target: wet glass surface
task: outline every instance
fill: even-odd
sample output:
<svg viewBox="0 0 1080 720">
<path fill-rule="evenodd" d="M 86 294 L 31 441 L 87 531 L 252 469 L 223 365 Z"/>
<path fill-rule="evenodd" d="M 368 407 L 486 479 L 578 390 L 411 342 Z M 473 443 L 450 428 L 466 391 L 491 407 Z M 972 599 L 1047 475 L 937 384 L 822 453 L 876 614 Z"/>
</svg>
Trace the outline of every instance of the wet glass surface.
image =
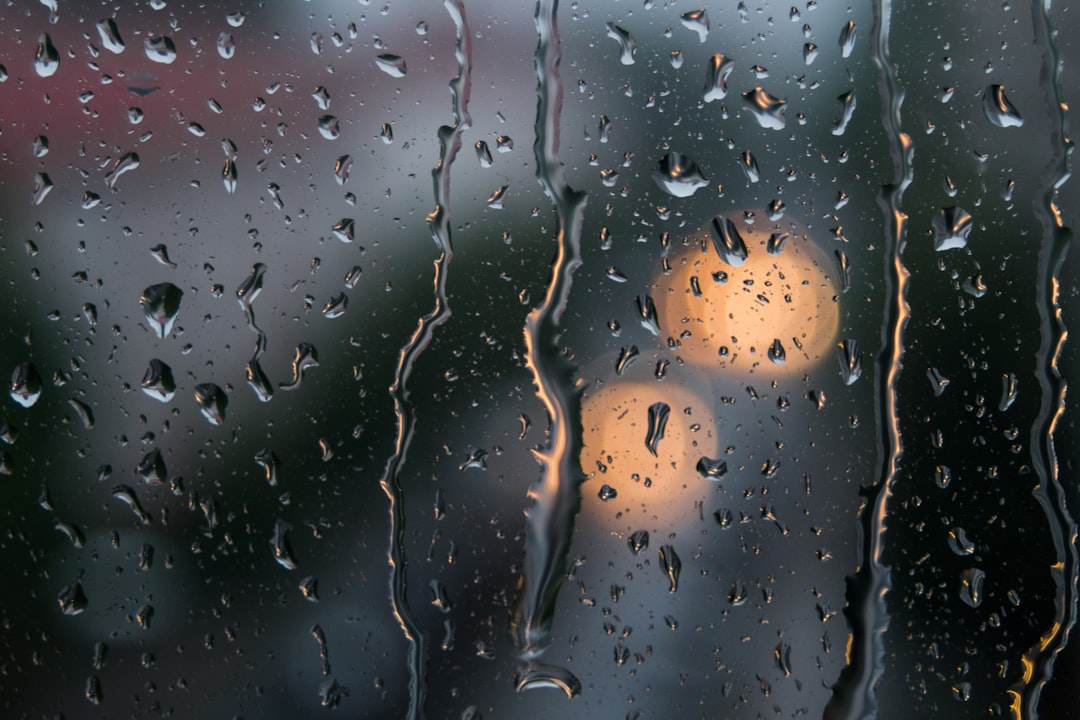
<svg viewBox="0 0 1080 720">
<path fill-rule="evenodd" d="M 45 2 L 4 8 L 0 34 L 0 273 L 6 285 L 0 370 L 12 373 L 0 428 L 3 505 L 0 701 L 4 717 L 522 717 L 1078 717 L 1076 401 L 1065 389 L 1079 362 L 1066 330 L 1076 316 L 1080 265 L 1069 248 L 1078 203 L 1070 173 L 1069 105 L 1076 106 L 1077 24 L 1065 4 L 928 5 L 615 2 L 350 2 L 198 6 L 155 0 L 126 7 Z"/>
</svg>

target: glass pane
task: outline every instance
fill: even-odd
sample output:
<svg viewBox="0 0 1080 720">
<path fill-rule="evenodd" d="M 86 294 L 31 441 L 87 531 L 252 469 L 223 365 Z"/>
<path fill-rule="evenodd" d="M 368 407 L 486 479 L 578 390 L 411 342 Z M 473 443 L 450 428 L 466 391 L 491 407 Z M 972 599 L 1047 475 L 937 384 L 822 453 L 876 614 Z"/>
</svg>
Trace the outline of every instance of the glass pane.
<svg viewBox="0 0 1080 720">
<path fill-rule="evenodd" d="M 1077 310 L 1077 259 L 1068 252 L 1077 203 L 1069 176 L 1077 26 L 1066 6 L 734 3 L 701 6 L 645 1 L 304 3 L 192 6 L 159 0 L 122 7 L 48 1 L 5 8 L 0 31 L 0 246 L 7 292 L 0 371 L 12 373 L 0 431 L 4 552 L 0 694 L 4 717 L 307 717 L 337 711 L 360 717 L 882 717 L 1078 717 L 1077 560 L 1074 399 L 1065 386 L 1079 359 L 1066 330 Z"/>
</svg>

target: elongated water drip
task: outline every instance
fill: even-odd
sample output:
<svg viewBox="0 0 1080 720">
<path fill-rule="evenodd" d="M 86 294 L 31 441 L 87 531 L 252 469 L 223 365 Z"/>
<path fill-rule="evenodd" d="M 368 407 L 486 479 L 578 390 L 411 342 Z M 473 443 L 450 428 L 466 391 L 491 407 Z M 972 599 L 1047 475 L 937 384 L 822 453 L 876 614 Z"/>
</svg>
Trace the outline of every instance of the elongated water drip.
<svg viewBox="0 0 1080 720">
<path fill-rule="evenodd" d="M 570 293 L 573 273 L 581 265 L 580 244 L 586 193 L 568 188 L 563 179 L 559 157 L 559 128 L 563 90 L 559 70 L 561 47 L 556 19 L 558 0 L 537 0 L 536 21 L 539 39 L 535 62 L 538 84 L 535 152 L 538 180 L 556 209 L 558 221 L 557 254 L 544 301 L 527 316 L 525 330 L 528 368 L 532 371 L 537 394 L 545 406 L 549 423 L 548 445 L 535 454 L 541 466 L 540 476 L 529 492 L 532 503 L 527 512 L 527 529 L 521 585 L 511 629 L 521 658 L 529 661 L 539 657 L 548 646 L 556 599 L 563 578 L 573 522 L 580 506 L 580 485 L 585 477 L 580 466 L 582 432 L 580 420 L 581 388 L 573 385 L 574 369 L 559 349 L 560 321 Z"/>
<path fill-rule="evenodd" d="M 865 504 L 860 513 L 861 532 L 859 570 L 847 579 L 847 606 L 845 610 L 850 632 L 848 659 L 826 707 L 824 717 L 828 720 L 863 720 L 877 717 L 876 686 L 884 671 L 884 634 L 889 619 L 884 597 L 890 588 L 889 569 L 882 561 L 889 505 L 904 449 L 900 432 L 897 402 L 897 383 L 903 367 L 904 335 L 910 312 L 907 300 L 909 272 L 902 259 L 907 227 L 907 216 L 901 209 L 902 195 L 913 179 L 913 142 L 901 129 L 901 109 L 904 96 L 888 51 L 892 8 L 891 0 L 876 0 L 874 7 L 874 26 L 871 39 L 873 59 L 878 69 L 878 87 L 883 100 L 882 122 L 887 134 L 897 182 L 884 187 L 879 199 L 887 227 L 884 243 L 886 262 L 885 274 L 886 310 L 882 330 L 882 348 L 877 360 L 876 404 L 879 410 L 878 454 L 882 464 L 881 475 L 865 492 Z"/>
<path fill-rule="evenodd" d="M 471 124 L 468 106 L 471 89 L 471 42 L 463 3 L 459 0 L 445 0 L 444 5 L 456 25 L 455 55 L 459 70 L 450 83 L 454 122 L 453 126 L 441 126 L 438 131 L 440 156 L 432 172 L 435 208 L 427 217 L 429 228 L 440 253 L 434 264 L 434 307 L 419 319 L 415 331 L 400 351 L 390 392 L 393 401 L 397 430 L 393 454 L 388 460 L 380 484 L 389 501 L 390 534 L 388 552 L 390 598 L 394 614 L 409 645 L 408 662 L 409 678 L 409 720 L 423 719 L 426 694 L 425 670 L 427 637 L 415 618 L 407 599 L 407 559 L 405 551 L 405 522 L 404 495 L 400 480 L 400 472 L 415 432 L 416 412 L 407 386 L 416 361 L 432 341 L 435 329 L 447 322 L 451 315 L 446 292 L 447 273 L 453 257 L 449 208 L 450 192 L 450 169 L 461 146 L 461 135 Z"/>
</svg>

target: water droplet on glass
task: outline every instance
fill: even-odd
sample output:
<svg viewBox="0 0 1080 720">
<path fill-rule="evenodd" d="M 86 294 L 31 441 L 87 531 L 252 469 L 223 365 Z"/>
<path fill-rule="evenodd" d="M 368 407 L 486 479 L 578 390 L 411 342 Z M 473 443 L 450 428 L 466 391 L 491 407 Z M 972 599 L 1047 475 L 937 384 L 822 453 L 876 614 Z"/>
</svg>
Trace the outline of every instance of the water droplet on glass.
<svg viewBox="0 0 1080 720">
<path fill-rule="evenodd" d="M 935 469 L 935 484 L 941 489 L 947 488 L 951 482 L 952 478 L 951 470 L 948 466 L 938 465 Z"/>
<path fill-rule="evenodd" d="M 246 378 L 249 385 L 255 392 L 258 399 L 262 402 L 267 402 L 271 400 L 273 395 L 273 385 L 262 369 L 257 357 L 249 361 L 245 368 Z"/>
<path fill-rule="evenodd" d="M 105 175 L 105 180 L 108 187 L 113 188 L 120 176 L 139 167 L 140 161 L 138 154 L 134 152 L 127 152 L 116 161 L 112 169 Z"/>
<path fill-rule="evenodd" d="M 839 43 L 841 50 L 842 58 L 848 58 L 851 54 L 855 45 L 857 37 L 857 27 L 855 23 L 849 20 L 843 27 L 839 37 Z"/>
<path fill-rule="evenodd" d="M 620 62 L 624 65 L 634 65 L 637 46 L 635 40 L 630 32 L 611 22 L 606 23 L 607 33 L 607 37 L 611 38 L 617 41 L 620 49 Z"/>
<path fill-rule="evenodd" d="M 648 409 L 648 422 L 645 440 L 645 447 L 653 456 L 657 456 L 657 450 L 659 442 L 663 439 L 670 412 L 670 407 L 667 403 L 661 402 L 655 402 Z"/>
<path fill-rule="evenodd" d="M 778 365 L 782 365 L 786 360 L 786 353 L 781 342 L 778 338 L 774 338 L 773 342 L 768 349 L 767 354 L 770 361 Z"/>
<path fill-rule="evenodd" d="M 347 309 L 347 299 L 346 294 L 342 293 L 330 299 L 322 309 L 323 316 L 329 319 L 339 318 L 345 314 Z"/>
<path fill-rule="evenodd" d="M 280 387 L 284 390 L 295 390 L 301 387 L 304 375 L 306 371 L 319 365 L 316 348 L 312 345 L 308 343 L 301 343 L 296 347 L 292 367 L 293 378 L 290 382 L 281 384 Z"/>
<path fill-rule="evenodd" d="M 321 135 L 328 140 L 332 140 L 337 139 L 340 135 L 340 121 L 336 116 L 330 115 L 322 115 L 318 121 L 318 128 Z"/>
<path fill-rule="evenodd" d="M 748 183 L 757 183 L 760 179 L 760 170 L 755 157 L 750 151 L 745 151 L 740 155 L 739 165 Z"/>
<path fill-rule="evenodd" d="M 146 288 L 143 292 L 139 300 L 149 327 L 161 338 L 167 337 L 171 332 L 177 317 L 183 292 L 176 286 L 167 282 L 153 285 Z"/>
<path fill-rule="evenodd" d="M 402 78 L 407 74 L 407 70 L 405 61 L 402 57 L 392 54 L 381 54 L 376 59 L 376 65 L 384 72 L 394 78 Z"/>
<path fill-rule="evenodd" d="M 57 72 L 60 62 L 60 56 L 51 39 L 47 33 L 43 33 L 39 36 L 35 54 L 34 68 L 37 75 L 43 78 L 50 77 Z"/>
<path fill-rule="evenodd" d="M 812 42 L 804 43 L 803 52 L 804 64 L 807 66 L 811 65 L 816 59 L 819 53 L 818 47 Z"/>
<path fill-rule="evenodd" d="M 94 425 L 94 416 L 92 410 L 88 405 L 77 399 L 69 399 L 69 404 L 76 413 L 84 429 L 91 429 Z"/>
<path fill-rule="evenodd" d="M 757 120 L 760 126 L 767 129 L 782 130 L 786 124 L 786 101 L 772 95 L 759 86 L 742 94 L 746 105 Z"/>
<path fill-rule="evenodd" d="M 607 502 L 616 499 L 617 495 L 617 490 L 611 486 L 605 483 L 601 487 L 598 492 L 598 498 L 603 502 Z"/>
<path fill-rule="evenodd" d="M 232 194 L 236 192 L 238 174 L 236 164 L 232 158 L 226 160 L 222 172 L 222 178 L 225 189 L 228 194 Z"/>
<path fill-rule="evenodd" d="M 88 604 L 88 600 L 83 590 L 80 582 L 75 582 L 64 587 L 58 595 L 58 600 L 61 611 L 64 615 L 73 616 L 82 613 L 86 608 Z"/>
<path fill-rule="evenodd" d="M 194 389 L 194 398 L 202 414 L 211 425 L 218 426 L 222 425 L 225 419 L 225 413 L 227 406 L 227 399 L 223 391 L 218 385 L 211 383 L 198 384 Z"/>
<path fill-rule="evenodd" d="M 270 544 L 274 558 L 280 566 L 288 570 L 296 570 L 298 565 L 294 557 L 288 535 L 291 525 L 281 519 L 277 519 L 275 523 L 270 541 Z"/>
<path fill-rule="evenodd" d="M 681 570 L 681 560 L 672 545 L 666 544 L 659 549 L 659 554 L 661 569 L 665 574 L 669 581 L 669 593 L 677 592 L 679 577 Z"/>
<path fill-rule="evenodd" d="M 766 243 L 766 250 L 769 255 L 775 256 L 779 256 L 782 252 L 789 236 L 789 234 L 785 232 L 780 232 L 776 233 L 771 233 L 769 238 Z"/>
<path fill-rule="evenodd" d="M 144 393 L 163 403 L 169 402 L 175 394 L 176 386 L 171 368 L 160 359 L 151 359 L 140 385 Z"/>
<path fill-rule="evenodd" d="M 973 554 L 975 550 L 975 545 L 968 537 L 965 530 L 960 527 L 953 527 L 948 534 L 948 544 L 953 553 L 959 556 L 964 556 Z"/>
<path fill-rule="evenodd" d="M 145 454 L 136 467 L 136 472 L 147 484 L 162 484 L 168 478 L 163 456 L 160 450 L 156 448 Z"/>
<path fill-rule="evenodd" d="M 950 380 L 941 374 L 937 368 L 932 367 L 927 370 L 927 377 L 932 386 L 935 397 L 939 396 L 943 393 L 950 382 Z"/>
<path fill-rule="evenodd" d="M 1025 122 L 1015 107 L 1005 95 L 1004 86 L 999 84 L 992 84 L 985 89 L 982 98 L 982 104 L 985 116 L 995 126 L 1004 128 L 1011 127 L 1021 127 Z"/>
<path fill-rule="evenodd" d="M 680 17 L 682 24 L 687 28 L 697 33 L 700 43 L 705 43 L 710 29 L 710 22 L 707 13 L 705 9 L 699 9 L 683 13 Z"/>
<path fill-rule="evenodd" d="M 477 157 L 482 168 L 490 168 L 493 164 L 493 160 L 491 152 L 486 142 L 481 140 L 480 140 L 475 143 L 475 149 Z"/>
<path fill-rule="evenodd" d="M 636 346 L 622 347 L 615 365 L 615 370 L 617 375 L 623 375 L 626 370 L 635 362 L 639 355 L 639 351 Z"/>
<path fill-rule="evenodd" d="M 246 14 L 241 11 L 236 11 L 227 14 L 226 17 L 227 23 L 232 27 L 237 28 L 242 26 L 246 19 Z"/>
<path fill-rule="evenodd" d="M 152 61 L 164 64 L 172 64 L 176 59 L 177 55 L 175 46 L 171 38 L 167 36 L 159 36 L 157 37 L 147 38 L 144 43 L 145 54 Z"/>
<path fill-rule="evenodd" d="M 837 355 L 840 367 L 841 375 L 843 382 L 847 385 L 851 385 L 859 379 L 862 371 L 860 349 L 858 340 L 848 338 L 842 341 L 839 345 Z"/>
<path fill-rule="evenodd" d="M 382 123 L 380 130 L 380 137 L 384 144 L 392 144 L 394 137 L 392 125 L 389 123 Z"/>
<path fill-rule="evenodd" d="M 110 18 L 98 22 L 96 27 L 103 46 L 109 51 L 115 54 L 121 54 L 125 49 L 125 45 L 115 20 Z"/>
<path fill-rule="evenodd" d="M 659 335 L 660 329 L 657 310 L 652 297 L 646 294 L 636 296 L 635 302 L 637 311 L 637 316 L 642 326 L 655 336 Z"/>
<path fill-rule="evenodd" d="M 337 237 L 341 242 L 350 243 L 355 240 L 355 222 L 353 218 L 342 218 L 333 226 L 332 231 L 335 237 Z"/>
<path fill-rule="evenodd" d="M 708 180 L 704 176 L 694 160 L 688 156 L 677 152 L 672 152 L 663 156 L 659 162 L 659 168 L 651 175 L 655 182 L 665 191 L 672 196 L 683 198 L 692 196 L 696 191 L 708 184 Z"/>
<path fill-rule="evenodd" d="M 711 225 L 712 229 L 711 237 L 713 246 L 720 259 L 732 267 L 742 266 L 748 260 L 748 249 L 734 222 L 726 217 L 717 216 L 713 218 Z"/>
<path fill-rule="evenodd" d="M 87 677 L 84 688 L 84 695 L 89 702 L 94 705 L 100 705 L 104 699 L 100 681 L 98 677 L 94 675 Z"/>
<path fill-rule="evenodd" d="M 43 387 L 41 378 L 33 364 L 29 362 L 22 362 L 17 365 L 12 374 L 9 389 L 9 394 L 14 401 L 25 408 L 31 407 L 37 402 L 41 395 Z"/>
<path fill-rule="evenodd" d="M 839 108 L 838 116 L 833 125 L 831 134 L 839 136 L 844 134 L 856 108 L 856 97 L 854 89 L 853 89 L 837 97 Z"/>
<path fill-rule="evenodd" d="M 230 59 L 234 57 L 235 53 L 235 42 L 232 33 L 220 32 L 216 44 L 217 52 L 222 59 Z"/>
<path fill-rule="evenodd" d="M 649 533 L 645 530 L 638 530 L 631 534 L 628 540 L 628 545 L 631 551 L 635 555 L 639 555 L 647 549 L 649 544 Z"/>
<path fill-rule="evenodd" d="M 532 662 L 525 666 L 517 669 L 514 680 L 516 692 L 521 692 L 527 690 L 548 688 L 562 690 L 569 699 L 580 694 L 582 689 L 580 681 L 566 668 Z"/>
<path fill-rule="evenodd" d="M 318 585 L 318 581 L 316 577 L 312 576 L 307 576 L 300 581 L 298 587 L 303 597 L 310 602 L 315 603 L 319 603 Z"/>
<path fill-rule="evenodd" d="M 32 152 L 34 157 L 41 158 L 48 154 L 49 148 L 49 141 L 47 137 L 43 135 L 39 135 L 34 138 L 32 145 Z"/>
<path fill-rule="evenodd" d="M 962 571 L 960 579 L 959 598 L 967 605 L 972 608 L 978 608 L 983 599 L 983 588 L 985 580 L 985 572 L 977 568 L 969 568 Z"/>
<path fill-rule="evenodd" d="M 970 214 L 962 208 L 955 206 L 940 209 L 935 215 L 931 224 L 934 235 L 934 246 L 936 251 L 943 251 L 962 248 L 966 247 L 973 225 L 973 220 Z"/>
<path fill-rule="evenodd" d="M 122 484 L 113 487 L 110 492 L 114 497 L 129 506 L 132 511 L 141 525 L 149 525 L 151 522 L 151 518 L 143 509 L 135 493 L 134 489 L 127 485 Z"/>
<path fill-rule="evenodd" d="M 53 188 L 53 182 L 47 173 L 37 173 L 34 177 L 34 183 L 32 197 L 32 201 L 34 205 L 40 205 Z"/>
<path fill-rule="evenodd" d="M 1018 394 L 1018 380 L 1014 373 L 1002 373 L 1002 393 L 998 408 L 1001 412 L 1005 412 L 1012 406 L 1016 399 Z"/>
<path fill-rule="evenodd" d="M 705 456 L 702 456 L 696 465 L 696 470 L 704 477 L 711 480 L 718 480 L 726 474 L 728 469 L 726 461 L 722 459 L 716 459 Z"/>
<path fill-rule="evenodd" d="M 503 209 L 509 185 L 504 185 L 494 190 L 487 199 L 487 206 L 494 209 Z"/>
</svg>

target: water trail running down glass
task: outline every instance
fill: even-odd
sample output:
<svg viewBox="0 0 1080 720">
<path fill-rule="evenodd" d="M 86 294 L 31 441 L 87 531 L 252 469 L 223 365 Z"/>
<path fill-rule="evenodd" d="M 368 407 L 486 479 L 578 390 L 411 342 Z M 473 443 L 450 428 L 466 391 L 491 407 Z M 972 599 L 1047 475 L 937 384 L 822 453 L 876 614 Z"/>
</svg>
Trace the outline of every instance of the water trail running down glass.
<svg viewBox="0 0 1080 720">
<path fill-rule="evenodd" d="M 1025 653 L 1022 661 L 1025 668 L 1023 679 L 1009 690 L 1012 718 L 1037 718 L 1042 689 L 1052 677 L 1056 657 L 1066 646 L 1078 620 L 1078 571 L 1077 526 L 1068 509 L 1055 447 L 1055 436 L 1064 413 L 1067 384 L 1061 373 L 1059 362 L 1067 334 L 1059 301 L 1059 274 L 1070 244 L 1071 231 L 1063 226 L 1055 200 L 1057 193 L 1070 176 L 1068 129 L 1069 113 L 1063 98 L 1061 79 L 1061 60 L 1056 41 L 1056 32 L 1049 15 L 1049 0 L 1033 0 L 1034 41 L 1043 47 L 1041 78 L 1047 86 L 1048 116 L 1051 122 L 1052 161 L 1044 172 L 1041 191 L 1035 198 L 1035 212 L 1042 228 L 1042 245 L 1040 250 L 1037 305 L 1041 328 L 1041 339 L 1036 366 L 1041 398 L 1039 413 L 1031 429 L 1032 463 L 1039 482 L 1033 492 L 1046 515 L 1057 559 L 1051 568 L 1056 587 L 1055 611 L 1052 623 L 1037 643 Z"/>
<path fill-rule="evenodd" d="M 563 179 L 559 156 L 559 126 L 563 97 L 559 68 L 561 49 L 556 17 L 558 0 L 537 0 L 536 21 L 539 38 L 535 59 L 538 87 L 535 152 L 538 180 L 556 209 L 558 222 L 557 255 L 544 301 L 529 313 L 524 330 L 528 365 L 532 372 L 538 396 L 545 406 L 549 423 L 547 447 L 535 453 L 541 467 L 540 476 L 528 493 L 532 503 L 526 513 L 527 525 L 524 562 L 512 628 L 520 658 L 531 662 L 527 672 L 536 675 L 534 662 L 550 644 L 550 632 L 558 591 L 564 576 L 572 526 L 580 504 L 580 484 L 586 479 L 579 464 L 583 438 L 580 423 L 581 388 L 573 384 L 574 367 L 559 350 L 560 322 L 570 293 L 574 271 L 581 265 L 580 244 L 586 193 L 568 188 Z M 552 683 L 536 682 L 549 688 Z"/>
<path fill-rule="evenodd" d="M 415 331 L 400 352 L 390 393 L 393 400 L 397 429 L 394 453 L 388 460 L 380 484 L 389 501 L 390 539 L 388 552 L 390 597 L 394 614 L 409 644 L 408 666 L 410 677 L 408 719 L 413 720 L 423 719 L 426 694 L 425 666 L 426 660 L 426 636 L 416 621 L 407 599 L 407 560 L 404 547 L 405 519 L 403 491 L 400 481 L 400 472 L 415 432 L 416 414 L 408 389 L 408 382 L 417 359 L 431 342 L 435 330 L 451 317 L 446 291 L 446 280 L 453 253 L 448 205 L 450 196 L 450 168 L 461 146 L 461 134 L 472 125 L 468 105 L 471 88 L 471 41 L 462 0 L 445 0 L 444 5 L 456 25 L 455 55 L 459 69 L 450 86 L 454 125 L 439 127 L 440 156 L 432 172 L 436 206 L 426 219 L 440 253 L 434 264 L 434 308 L 419 320 Z"/>
<path fill-rule="evenodd" d="M 889 54 L 890 23 L 892 12 L 891 0 L 877 0 L 874 7 L 874 26 L 871 40 L 873 57 L 879 72 L 878 84 L 883 103 L 882 117 L 898 182 L 884 186 L 878 200 L 885 215 L 886 235 L 884 242 L 886 269 L 884 282 L 887 301 L 882 328 L 882 347 L 877 359 L 876 403 L 879 414 L 878 456 L 882 461 L 881 477 L 864 490 L 865 502 L 860 512 L 861 547 L 858 571 L 848 578 L 846 615 L 850 634 L 847 662 L 823 714 L 827 720 L 859 720 L 877 716 L 876 686 L 884 671 L 884 635 L 889 619 L 884 597 L 890 589 L 889 569 L 882 561 L 889 505 L 903 453 L 897 404 L 897 382 L 903 367 L 904 333 L 910 312 L 907 300 L 909 273 L 902 259 L 908 218 L 901 208 L 903 194 L 913 179 L 913 141 L 901 128 L 901 111 L 904 95 Z"/>
</svg>

